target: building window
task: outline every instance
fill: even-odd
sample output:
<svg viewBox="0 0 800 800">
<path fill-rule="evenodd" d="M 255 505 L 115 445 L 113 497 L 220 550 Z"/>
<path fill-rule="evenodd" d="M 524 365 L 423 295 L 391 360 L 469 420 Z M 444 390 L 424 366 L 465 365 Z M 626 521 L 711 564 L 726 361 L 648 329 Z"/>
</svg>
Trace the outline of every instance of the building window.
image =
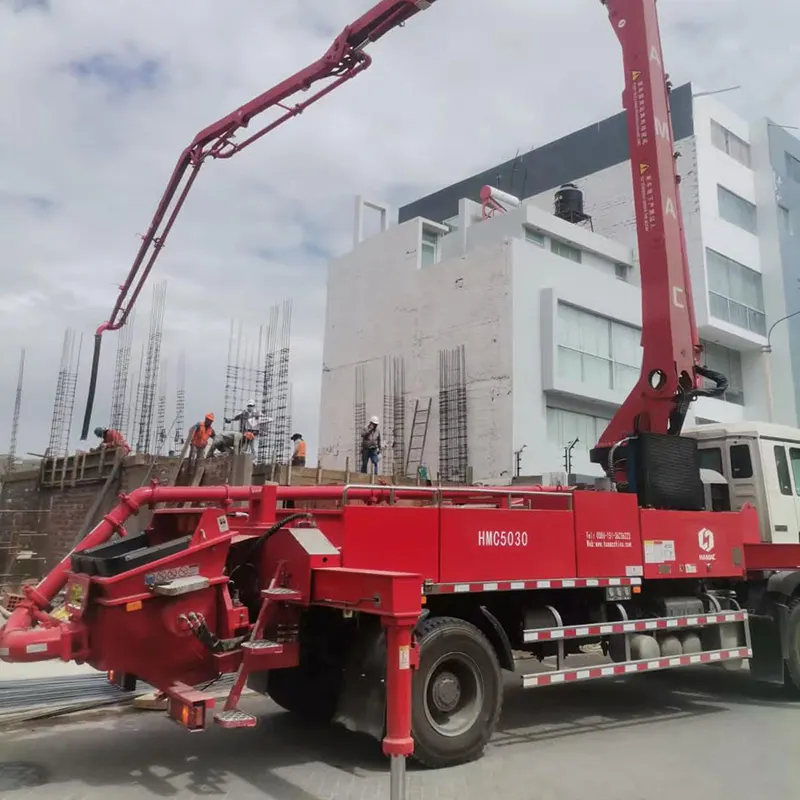
<svg viewBox="0 0 800 800">
<path fill-rule="evenodd" d="M 532 243 L 542 248 L 545 246 L 545 238 L 543 234 L 526 226 L 524 229 L 524 234 L 526 242 Z"/>
<path fill-rule="evenodd" d="M 708 275 L 710 310 L 711 315 L 716 318 L 761 335 L 766 335 L 762 282 L 760 274 L 735 261 L 707 248 L 706 252 Z"/>
<path fill-rule="evenodd" d="M 721 373 L 727 377 L 729 382 L 729 387 L 721 399 L 739 405 L 744 405 L 744 400 L 741 353 L 737 351 L 715 343 L 702 342 L 705 365 L 709 368 Z M 715 385 L 710 381 L 704 381 L 705 385 L 710 388 Z"/>
<path fill-rule="evenodd" d="M 587 456 L 590 450 L 596 445 L 605 429 L 610 422 L 610 418 L 579 413 L 547 406 L 546 415 L 548 441 L 562 451 L 578 438 L 578 442 L 573 449 L 573 455 L 581 453 Z"/>
<path fill-rule="evenodd" d="M 426 267 L 437 263 L 439 254 L 439 234 L 423 227 L 421 241 L 421 266 Z"/>
<path fill-rule="evenodd" d="M 558 370 L 559 376 L 569 381 L 586 384 L 596 390 L 611 391 L 627 393 L 638 380 L 642 360 L 641 332 L 636 328 L 576 308 L 559 302 L 557 323 Z"/>
<path fill-rule="evenodd" d="M 793 234 L 791 219 L 789 209 L 781 205 L 778 205 L 779 229 L 783 232 L 789 235 Z"/>
<path fill-rule="evenodd" d="M 615 277 L 620 280 L 628 282 L 629 278 L 629 272 L 630 268 L 625 264 L 615 263 Z"/>
<path fill-rule="evenodd" d="M 551 251 L 560 256 L 571 260 L 577 263 L 582 263 L 582 251 L 561 241 L 555 239 L 551 239 Z"/>
<path fill-rule="evenodd" d="M 712 119 L 711 124 L 711 138 L 713 145 L 727 154 L 746 167 L 751 167 L 751 158 L 750 145 L 746 142 Z"/>
<path fill-rule="evenodd" d="M 753 234 L 757 234 L 757 217 L 756 206 L 718 184 L 718 198 L 719 214 L 721 218 Z"/>
<path fill-rule="evenodd" d="M 797 182 L 800 182 L 800 160 L 787 152 L 785 154 L 787 176 Z"/>
</svg>

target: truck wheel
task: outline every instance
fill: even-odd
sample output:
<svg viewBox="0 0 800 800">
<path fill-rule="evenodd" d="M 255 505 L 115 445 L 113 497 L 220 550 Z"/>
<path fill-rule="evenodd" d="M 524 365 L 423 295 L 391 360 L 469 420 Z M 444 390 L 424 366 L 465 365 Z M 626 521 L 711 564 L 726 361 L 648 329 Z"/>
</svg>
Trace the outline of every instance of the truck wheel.
<svg viewBox="0 0 800 800">
<path fill-rule="evenodd" d="M 415 743 L 414 756 L 423 765 L 434 769 L 471 761 L 480 755 L 495 729 L 501 711 L 503 690 L 501 669 L 495 651 L 478 627 L 456 618 L 441 617 L 423 620 L 416 631 L 420 646 L 419 666 L 413 677 L 412 698 L 412 734 Z"/>
<path fill-rule="evenodd" d="M 786 668 L 784 680 L 786 687 L 796 694 L 800 694 L 800 598 L 794 598 L 789 605 L 789 615 L 786 629 L 787 643 L 787 649 Z"/>
</svg>

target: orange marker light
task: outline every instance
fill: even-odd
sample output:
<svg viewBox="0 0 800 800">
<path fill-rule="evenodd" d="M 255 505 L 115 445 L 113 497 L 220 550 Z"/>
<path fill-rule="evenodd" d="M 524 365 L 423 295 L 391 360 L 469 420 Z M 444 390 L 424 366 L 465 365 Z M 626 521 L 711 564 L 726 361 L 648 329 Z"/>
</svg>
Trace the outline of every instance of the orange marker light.
<svg viewBox="0 0 800 800">
<path fill-rule="evenodd" d="M 126 604 L 125 608 L 126 612 L 129 612 L 141 610 L 142 606 L 142 601 L 134 601 Z"/>
</svg>

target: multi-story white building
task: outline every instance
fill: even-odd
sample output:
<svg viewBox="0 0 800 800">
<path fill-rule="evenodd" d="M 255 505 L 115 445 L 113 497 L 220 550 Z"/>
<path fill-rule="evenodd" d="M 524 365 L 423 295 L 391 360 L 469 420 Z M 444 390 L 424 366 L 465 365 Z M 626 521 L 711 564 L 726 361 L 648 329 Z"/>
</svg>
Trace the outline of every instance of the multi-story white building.
<svg viewBox="0 0 800 800">
<path fill-rule="evenodd" d="M 523 476 L 563 470 L 564 448 L 577 439 L 571 452 L 573 473 L 598 474 L 587 453 L 637 377 L 640 361 L 640 277 L 624 114 L 620 114 L 399 209 L 399 224 L 392 224 L 389 208 L 358 202 L 354 250 L 330 264 L 322 394 L 320 454 L 327 463 L 356 463 L 356 428 L 372 413 L 384 418 L 385 471 L 416 463 L 419 437 L 412 438 L 414 405 L 432 403 L 424 459 L 432 475 L 464 476 L 469 465 L 474 480 L 507 481 L 515 474 L 517 452 Z M 694 422 L 728 422 L 769 418 L 795 425 L 797 416 L 788 324 L 774 328 L 771 355 L 764 355 L 770 324 L 790 313 L 781 255 L 786 250 L 786 220 L 776 199 L 768 135 L 751 142 L 749 126 L 718 102 L 686 85 L 672 92 L 673 126 L 680 156 L 681 192 L 698 323 L 708 365 L 727 374 L 731 386 L 724 399 L 700 399 L 691 408 Z M 552 214 L 554 191 L 568 180 L 582 188 L 592 227 L 572 224 Z M 482 220 L 478 192 L 487 182 L 528 201 L 505 214 Z M 365 210 L 380 214 L 380 232 L 364 239 Z M 771 365 L 772 404 L 766 390 L 766 359 Z"/>
</svg>

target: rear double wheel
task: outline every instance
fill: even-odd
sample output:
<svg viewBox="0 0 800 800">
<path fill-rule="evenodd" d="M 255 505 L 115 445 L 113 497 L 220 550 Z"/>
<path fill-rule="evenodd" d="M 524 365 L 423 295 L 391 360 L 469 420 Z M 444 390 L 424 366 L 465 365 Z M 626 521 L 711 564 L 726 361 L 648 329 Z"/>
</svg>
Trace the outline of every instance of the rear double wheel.
<svg viewBox="0 0 800 800">
<path fill-rule="evenodd" d="M 416 632 L 420 648 L 419 666 L 413 677 L 412 698 L 412 730 L 415 758 L 425 766 L 438 768 L 471 761 L 481 755 L 497 724 L 501 712 L 503 687 L 501 670 L 495 650 L 482 632 L 473 625 L 457 618 L 441 617 L 423 620 Z"/>
</svg>

